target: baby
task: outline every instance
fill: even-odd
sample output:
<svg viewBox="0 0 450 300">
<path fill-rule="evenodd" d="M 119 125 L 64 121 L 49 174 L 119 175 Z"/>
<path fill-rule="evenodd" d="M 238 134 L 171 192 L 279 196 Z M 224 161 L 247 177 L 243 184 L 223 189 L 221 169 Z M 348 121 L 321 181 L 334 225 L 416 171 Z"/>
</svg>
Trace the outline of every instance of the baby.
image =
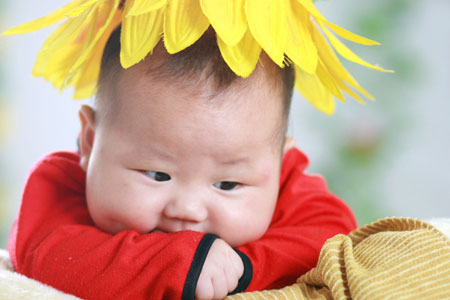
<svg viewBox="0 0 450 300">
<path fill-rule="evenodd" d="M 83 105 L 80 110 L 81 129 L 79 137 L 80 153 L 60 152 L 48 155 L 35 166 L 25 187 L 20 212 L 12 231 L 8 247 L 15 270 L 25 275 L 85 299 L 220 299 L 231 293 L 280 287 L 295 282 L 297 277 L 315 265 L 321 247 L 325 240 L 339 233 L 347 234 L 356 227 L 355 218 L 346 204 L 329 192 L 322 177 L 304 174 L 308 160 L 285 135 L 294 79 L 293 69 L 279 68 L 264 53 L 252 75 L 244 79 L 235 75 L 223 61 L 211 29 L 192 46 L 174 55 L 168 55 L 161 42 L 145 60 L 125 71 L 119 64 L 120 27 L 111 36 L 104 51 L 98 91 L 94 107 Z"/>
</svg>

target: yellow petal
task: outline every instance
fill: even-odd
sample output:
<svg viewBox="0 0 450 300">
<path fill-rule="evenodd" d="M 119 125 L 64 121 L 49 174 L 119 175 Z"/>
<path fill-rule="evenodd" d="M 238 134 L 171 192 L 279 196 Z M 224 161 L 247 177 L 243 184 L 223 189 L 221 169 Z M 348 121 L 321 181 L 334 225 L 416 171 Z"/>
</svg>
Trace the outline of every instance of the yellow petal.
<svg viewBox="0 0 450 300">
<path fill-rule="evenodd" d="M 86 12 L 81 16 L 70 19 L 58 27 L 56 31 L 45 41 L 43 46 L 39 52 L 38 51 L 36 62 L 33 71 L 33 76 L 42 76 L 47 80 L 51 81 L 55 87 L 61 88 L 68 73 L 72 65 L 75 61 L 79 54 L 81 47 L 74 42 L 81 33 L 83 29 L 84 17 L 90 13 Z"/>
<path fill-rule="evenodd" d="M 101 58 L 102 53 L 100 52 L 95 55 L 90 59 L 86 61 L 81 70 L 78 72 L 71 85 L 75 86 L 74 99 L 81 99 L 88 98 L 95 94 L 97 90 L 97 79 L 99 75 L 100 71 L 100 66 L 98 62 Z"/>
<path fill-rule="evenodd" d="M 337 98 L 342 101 L 345 102 L 345 98 L 340 90 L 339 86 L 331 74 L 330 74 L 322 63 L 323 62 L 319 62 L 317 68 L 316 74 L 319 79 L 324 86 L 325 87 Z"/>
<path fill-rule="evenodd" d="M 90 55 L 93 49 L 97 44 L 100 39 L 108 28 L 117 12 L 120 0 L 109 0 L 111 1 L 98 2 L 95 13 L 94 17 L 88 26 L 87 31 L 86 37 L 84 37 L 83 46 L 83 50 L 77 60 L 72 67 L 72 71 L 80 67 L 86 60 Z"/>
<path fill-rule="evenodd" d="M 254 39 L 248 30 L 244 35 L 244 36 L 239 43 L 233 46 L 230 46 L 226 43 L 218 36 L 217 39 L 218 45 L 221 52 L 223 58 L 229 67 L 238 75 L 244 78 L 249 76 L 253 71 L 259 59 L 261 51 L 261 47 Z"/>
<path fill-rule="evenodd" d="M 91 7 L 83 12 L 82 14 L 76 17 L 69 19 L 60 26 L 45 41 L 41 49 L 38 54 L 38 56 L 46 52 L 57 52 L 59 48 L 64 47 L 78 39 L 83 33 L 86 27 L 86 23 L 91 23 L 93 16 L 93 8 Z"/>
<path fill-rule="evenodd" d="M 41 76 L 45 79 L 51 82 L 55 88 L 61 89 L 63 86 L 66 79 L 68 73 L 81 49 L 81 45 L 77 44 L 73 44 L 60 49 L 56 52 L 43 54 L 38 55 L 35 65 L 34 64 L 32 75 L 37 77 Z"/>
<path fill-rule="evenodd" d="M 287 21 L 288 27 L 288 36 L 285 49 L 287 56 L 298 66 L 308 73 L 314 74 L 316 70 L 318 59 L 317 50 L 312 39 L 309 31 L 307 27 L 309 16 L 302 6 L 295 1 L 291 1 L 291 8 L 288 13 L 288 17 Z"/>
<path fill-rule="evenodd" d="M 340 88 L 359 102 L 364 104 L 365 103 L 360 96 L 351 90 L 346 84 L 348 84 L 360 92 L 364 95 L 370 100 L 374 100 L 373 96 L 360 86 L 356 80 L 352 76 L 342 65 L 338 58 L 335 54 L 333 50 L 326 40 L 318 30 L 311 24 L 310 28 L 313 34 L 313 40 L 315 41 L 318 48 L 319 56 L 322 62 L 328 71 L 333 77 Z"/>
<path fill-rule="evenodd" d="M 244 0 L 200 0 L 201 6 L 204 13 L 215 30 L 223 42 L 231 46 L 235 45 L 240 41 L 247 30 L 247 23 L 245 18 L 244 5 Z"/>
<path fill-rule="evenodd" d="M 353 33 L 341 27 L 326 20 L 326 19 L 316 8 L 311 0 L 294 0 L 302 4 L 308 12 L 316 18 L 316 19 L 321 21 L 328 25 L 335 32 L 342 37 L 346 39 L 360 44 L 367 45 L 379 45 L 379 43 L 375 41 L 366 38 Z"/>
<path fill-rule="evenodd" d="M 345 58 L 351 61 L 370 68 L 375 69 L 379 71 L 386 72 L 394 72 L 391 70 L 386 70 L 378 66 L 373 65 L 363 60 L 354 53 L 347 47 L 338 39 L 324 26 L 319 22 L 318 23 L 321 28 L 328 38 L 330 42 L 339 54 L 343 56 Z"/>
<path fill-rule="evenodd" d="M 99 40 L 84 64 L 77 70 L 73 73 L 69 74 L 68 78 L 66 82 L 67 86 L 75 86 L 75 90 L 74 99 L 80 99 L 87 98 L 93 96 L 97 90 L 97 83 L 100 73 L 101 61 L 106 44 L 111 34 L 117 27 L 121 23 L 122 15 L 120 10 L 117 10 L 112 21 L 111 22 L 105 32 Z"/>
<path fill-rule="evenodd" d="M 3 34 L 4 35 L 22 34 L 32 32 L 48 27 L 57 23 L 61 21 L 66 18 L 68 13 L 74 9 L 78 5 L 78 1 L 72 1 L 72 2 L 50 14 L 35 20 L 26 23 L 15 27 L 5 31 Z"/>
<path fill-rule="evenodd" d="M 338 83 L 343 80 L 348 83 L 363 94 L 370 99 L 374 99 L 371 95 L 361 87 L 348 71 L 344 68 L 338 58 L 335 54 L 333 50 L 326 40 L 315 26 L 311 22 L 308 27 L 312 33 L 313 39 L 317 46 L 319 56 L 323 63 Z"/>
<path fill-rule="evenodd" d="M 127 3 L 131 3 L 130 7 L 131 7 L 125 15 L 126 17 L 129 16 L 137 16 L 139 15 L 148 13 L 162 8 L 167 5 L 168 0 L 130 0 L 124 3 L 127 7 Z"/>
<path fill-rule="evenodd" d="M 53 85 L 61 90 L 74 85 L 74 79 L 78 75 L 86 82 L 91 80 L 91 85 L 95 85 L 97 81 L 99 71 L 93 72 L 92 69 L 87 73 L 80 75 L 79 70 L 84 68 L 90 63 L 82 64 L 77 68 L 73 67 L 77 65 L 77 61 L 84 56 L 88 56 L 92 54 L 92 49 L 90 52 L 89 47 L 97 34 L 98 25 L 99 18 L 102 14 L 96 9 L 98 7 L 94 7 L 88 9 L 76 18 L 70 19 L 55 32 L 56 35 L 62 30 L 61 34 L 64 34 L 64 25 L 73 26 L 73 24 L 65 24 L 72 22 L 76 19 L 81 19 L 90 16 L 83 21 L 89 24 L 87 28 L 80 27 L 82 39 L 79 33 L 77 39 L 71 38 L 63 38 L 61 41 L 53 43 L 52 47 L 44 49 L 46 51 L 40 51 L 35 65 L 33 71 L 33 76 L 42 76 L 47 80 L 51 81 Z M 115 24 L 110 23 L 109 27 L 109 31 L 102 35 L 102 40 L 107 40 L 112 30 L 120 23 L 121 19 L 120 10 L 115 9 L 116 15 L 119 15 L 115 19 Z M 103 44 L 97 43 L 94 50 L 102 53 L 106 41 Z M 99 70 L 101 59 L 101 55 L 96 62 Z M 55 43 L 61 45 L 58 47 L 53 47 Z M 101 51 L 96 49 L 102 46 Z"/>
<path fill-rule="evenodd" d="M 365 101 L 357 94 L 346 85 L 346 83 L 337 79 L 336 78 L 336 82 L 341 90 L 345 91 L 346 93 L 362 104 L 365 104 Z M 373 96 L 372 96 L 366 92 L 366 94 L 370 96 L 371 97 L 366 97 L 369 98 L 370 100 L 374 100 Z"/>
<path fill-rule="evenodd" d="M 339 26 L 324 19 L 321 21 L 324 23 L 331 29 L 341 37 L 354 42 L 364 45 L 380 45 L 380 43 L 361 36 L 351 32 L 350 31 Z"/>
<path fill-rule="evenodd" d="M 255 39 L 276 64 L 283 68 L 284 54 L 284 49 L 287 37 L 287 21 L 286 23 L 287 16 L 288 4 L 287 0 L 246 0 L 245 5 L 245 11 L 247 18 L 249 27 L 252 34 Z"/>
<path fill-rule="evenodd" d="M 84 11 L 92 6 L 98 2 L 100 0 L 84 0 L 74 9 L 67 15 L 70 17 L 75 17 L 83 13 Z"/>
<path fill-rule="evenodd" d="M 208 28 L 210 23 L 202 11 L 198 0 L 171 0 L 166 7 L 166 12 L 164 24 L 164 41 L 167 51 L 172 54 L 180 51 L 190 46 L 199 39 Z"/>
<path fill-rule="evenodd" d="M 322 83 L 318 77 L 305 72 L 299 68 L 295 66 L 295 86 L 300 93 L 312 104 L 320 111 L 326 114 L 333 114 L 335 109 L 335 105 L 332 94 L 330 92 Z"/>
<path fill-rule="evenodd" d="M 120 57 L 122 65 L 125 69 L 143 60 L 148 54 L 152 52 L 157 43 L 160 41 L 163 32 L 164 12 L 163 8 L 143 14 L 135 16 L 128 14 L 128 17 L 123 19 L 121 33 L 121 50 Z M 126 15 L 131 6 L 127 6 L 126 2 L 124 9 L 124 15 Z"/>
</svg>

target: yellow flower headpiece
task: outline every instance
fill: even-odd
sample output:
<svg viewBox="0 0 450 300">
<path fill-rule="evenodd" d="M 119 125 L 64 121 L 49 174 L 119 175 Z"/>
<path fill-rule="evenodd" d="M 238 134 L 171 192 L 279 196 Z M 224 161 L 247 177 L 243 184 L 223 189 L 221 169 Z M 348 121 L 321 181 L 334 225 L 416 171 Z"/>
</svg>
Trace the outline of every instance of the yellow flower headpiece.
<svg viewBox="0 0 450 300">
<path fill-rule="evenodd" d="M 334 111 L 333 96 L 344 101 L 343 91 L 363 103 L 361 98 L 353 89 L 372 99 L 371 95 L 360 86 L 341 64 L 332 47 L 343 57 L 356 63 L 381 71 L 388 71 L 376 66 L 365 62 L 344 45 L 331 31 L 344 38 L 360 44 L 374 45 L 378 43 L 350 32 L 328 21 L 316 8 L 311 0 L 125 0 L 74 0 L 62 8 L 48 15 L 6 31 L 4 34 L 20 34 L 36 31 L 67 19 L 45 42 L 37 57 L 33 72 L 33 76 L 42 76 L 60 90 L 73 86 L 75 90 L 74 98 L 88 98 L 96 92 L 103 50 L 111 33 L 118 25 L 122 23 L 120 60 L 123 67 L 127 68 L 139 62 L 148 55 L 162 38 L 167 51 L 172 54 L 181 51 L 196 42 L 211 25 L 217 34 L 217 42 L 224 60 L 235 73 L 243 78 L 249 76 L 255 68 L 263 49 L 275 63 L 282 67 L 286 57 L 294 65 L 296 78 L 295 86 L 303 96 L 321 111 L 330 114 Z M 329 41 L 321 34 L 316 25 L 318 25 Z"/>
</svg>

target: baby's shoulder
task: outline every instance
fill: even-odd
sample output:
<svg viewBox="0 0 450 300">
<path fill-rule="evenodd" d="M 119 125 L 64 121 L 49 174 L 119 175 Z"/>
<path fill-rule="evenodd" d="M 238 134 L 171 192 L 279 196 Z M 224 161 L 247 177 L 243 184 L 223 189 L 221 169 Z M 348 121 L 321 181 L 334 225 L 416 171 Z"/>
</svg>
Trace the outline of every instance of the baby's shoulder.
<svg viewBox="0 0 450 300">
<path fill-rule="evenodd" d="M 59 151 L 57 152 L 53 152 L 45 155 L 37 161 L 31 169 L 28 178 L 27 183 L 31 181 L 48 182 L 56 183 L 57 182 L 75 182 L 80 184 L 84 183 L 85 177 L 85 173 L 79 165 L 80 158 L 79 154 L 75 152 L 63 151 Z"/>
</svg>

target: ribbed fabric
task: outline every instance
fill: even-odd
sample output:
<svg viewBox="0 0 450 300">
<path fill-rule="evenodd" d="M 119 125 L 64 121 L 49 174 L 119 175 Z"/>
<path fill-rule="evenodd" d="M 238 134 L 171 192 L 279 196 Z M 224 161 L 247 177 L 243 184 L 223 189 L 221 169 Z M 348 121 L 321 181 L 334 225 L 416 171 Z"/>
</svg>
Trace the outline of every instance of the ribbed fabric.
<svg viewBox="0 0 450 300">
<path fill-rule="evenodd" d="M 227 300 L 282 299 L 356 299 L 361 300 L 378 299 L 450 299 L 450 240 L 433 226 L 425 222 L 409 218 L 386 218 L 360 228 L 348 235 L 338 235 L 328 240 L 322 249 L 317 266 L 307 273 L 299 278 L 296 284 L 277 290 L 237 294 L 226 298 Z"/>
</svg>

